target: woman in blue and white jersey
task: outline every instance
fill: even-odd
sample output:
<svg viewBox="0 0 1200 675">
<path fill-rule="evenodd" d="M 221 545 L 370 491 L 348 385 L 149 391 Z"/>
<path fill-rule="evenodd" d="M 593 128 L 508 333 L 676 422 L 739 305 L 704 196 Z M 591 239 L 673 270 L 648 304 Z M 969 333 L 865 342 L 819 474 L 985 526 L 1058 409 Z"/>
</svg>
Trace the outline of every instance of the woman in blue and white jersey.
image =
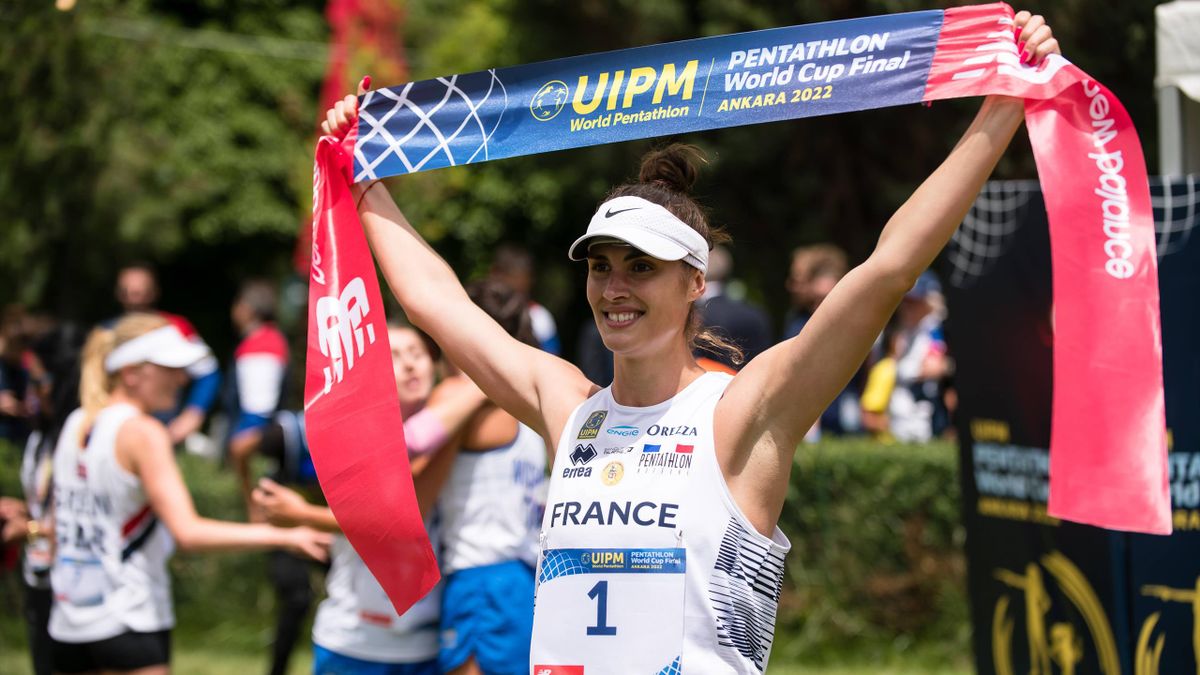
<svg viewBox="0 0 1200 675">
<path fill-rule="evenodd" d="M 537 563 L 539 530 L 545 501 L 547 447 L 541 436 L 499 406 L 490 402 L 474 415 L 457 447 L 451 471 L 438 493 L 437 514 L 441 547 L 439 559 L 445 583 L 442 606 L 440 668 L 451 675 L 518 675 L 529 672 L 529 645 L 533 628 L 534 567 Z M 470 283 L 467 296 L 510 335 L 527 345 L 538 346 L 526 298 L 511 287 L 494 279 Z"/>
<path fill-rule="evenodd" d="M 645 157 L 638 182 L 612 189 L 570 251 L 571 259 L 588 261 L 587 298 L 605 345 L 615 354 L 613 385 L 601 390 L 571 364 L 515 340 L 469 300 L 449 266 L 421 238 L 378 183 L 355 185 L 359 214 L 379 265 L 403 308 L 491 398 L 556 448 L 542 533 L 530 668 L 537 675 L 657 673 L 760 673 L 769 658 L 788 542 L 777 528 L 796 448 L 808 429 L 854 374 L 899 302 L 947 242 L 1024 119 L 1022 100 L 989 96 L 957 146 L 886 224 L 873 255 L 838 282 L 800 334 L 758 355 L 735 376 L 704 372 L 692 355 L 699 336 L 693 303 L 702 297 L 709 249 L 722 238 L 687 192 L 696 179 L 695 153 L 675 145 Z M 1016 15 L 1018 45 L 1035 64 L 1059 48 L 1043 18 L 1023 12 Z M 357 99 L 349 96 L 328 112 L 325 131 L 342 136 L 357 118 Z"/>
</svg>

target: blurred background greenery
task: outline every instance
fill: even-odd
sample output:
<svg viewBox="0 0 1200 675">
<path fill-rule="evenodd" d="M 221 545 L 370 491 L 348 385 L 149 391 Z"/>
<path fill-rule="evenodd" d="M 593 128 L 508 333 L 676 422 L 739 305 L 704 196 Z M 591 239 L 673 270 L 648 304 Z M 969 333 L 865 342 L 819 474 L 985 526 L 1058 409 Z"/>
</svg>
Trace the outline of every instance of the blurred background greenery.
<svg viewBox="0 0 1200 675">
<path fill-rule="evenodd" d="M 0 302 L 18 302 L 63 318 L 93 320 L 116 313 L 111 291 L 118 263 L 149 259 L 161 268 L 164 309 L 188 315 L 220 355 L 233 346 L 227 308 L 239 281 L 251 275 L 291 281 L 292 317 L 303 317 L 304 285 L 291 271 L 296 236 L 311 205 L 311 158 L 328 34 L 321 0 L 80 0 L 71 11 L 58 11 L 49 0 L 9 0 L 0 7 L 0 95 L 7 122 L 0 126 Z M 735 236 L 736 275 L 778 322 L 788 301 L 783 286 L 792 247 L 831 240 L 859 260 L 867 254 L 885 220 L 956 141 L 977 102 L 951 100 L 928 108 L 913 106 L 708 132 L 684 138 L 705 148 L 712 161 L 696 191 Z M 363 0 L 400 11 L 406 70 L 416 79 L 700 36 L 959 4 L 929 0 L 772 0 L 581 0 Z M 391 189 L 412 220 L 462 275 L 482 273 L 495 243 L 510 240 L 530 247 L 542 268 L 535 296 L 556 315 L 568 352 L 585 314 L 581 267 L 569 265 L 564 252 L 609 186 L 632 176 L 650 141 L 596 147 L 430 172 L 391 181 Z M 1153 1 L 1043 0 L 1028 6 L 1048 17 L 1069 58 L 1111 88 L 1128 107 L 1142 135 L 1150 167 L 1157 164 L 1154 98 Z M 1035 176 L 1027 141 L 1019 138 L 999 168 L 997 177 Z M 359 54 L 350 68 L 378 73 L 388 71 Z M 399 84 L 376 77 L 375 86 Z"/>
</svg>

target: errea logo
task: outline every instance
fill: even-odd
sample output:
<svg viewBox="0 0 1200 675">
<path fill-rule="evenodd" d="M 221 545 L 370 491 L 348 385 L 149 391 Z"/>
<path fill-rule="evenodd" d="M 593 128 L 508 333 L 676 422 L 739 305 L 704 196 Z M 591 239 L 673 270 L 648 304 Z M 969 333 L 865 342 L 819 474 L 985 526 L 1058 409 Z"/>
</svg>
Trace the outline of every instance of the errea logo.
<svg viewBox="0 0 1200 675">
<path fill-rule="evenodd" d="M 569 478 L 587 477 L 591 476 L 592 468 L 586 465 L 599 454 L 592 444 L 577 444 L 569 456 L 573 466 L 565 468 L 563 472 L 563 478 Z"/>
<path fill-rule="evenodd" d="M 571 463 L 576 466 L 586 464 L 592 460 L 597 454 L 597 452 L 592 444 L 583 445 L 578 443 L 570 455 Z"/>
</svg>

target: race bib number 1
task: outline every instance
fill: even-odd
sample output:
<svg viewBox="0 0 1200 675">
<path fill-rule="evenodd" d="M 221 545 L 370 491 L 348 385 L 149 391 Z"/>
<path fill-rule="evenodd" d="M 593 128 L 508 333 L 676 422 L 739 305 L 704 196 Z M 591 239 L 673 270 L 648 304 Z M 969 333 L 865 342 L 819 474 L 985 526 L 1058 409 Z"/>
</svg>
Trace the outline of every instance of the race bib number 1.
<svg viewBox="0 0 1200 675">
<path fill-rule="evenodd" d="M 644 673 L 652 675 L 678 668 L 682 649 L 686 558 L 684 548 L 657 549 L 550 549 L 543 552 L 539 568 L 532 652 L 533 673 L 551 675 L 582 673 L 589 675 Z"/>
</svg>

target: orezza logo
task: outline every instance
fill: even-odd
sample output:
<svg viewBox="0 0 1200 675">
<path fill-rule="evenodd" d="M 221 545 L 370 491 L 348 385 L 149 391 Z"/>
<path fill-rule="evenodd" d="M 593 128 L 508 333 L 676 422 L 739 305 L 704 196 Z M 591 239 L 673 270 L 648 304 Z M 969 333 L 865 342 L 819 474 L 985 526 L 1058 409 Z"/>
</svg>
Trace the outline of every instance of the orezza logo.
<svg viewBox="0 0 1200 675">
<path fill-rule="evenodd" d="M 589 416 L 581 427 L 577 435 L 578 440 L 596 439 L 607 415 L 607 409 L 594 412 Z"/>
<path fill-rule="evenodd" d="M 623 437 L 631 437 L 636 436 L 641 432 L 637 427 L 626 425 L 621 425 L 608 428 L 605 434 Z"/>
<path fill-rule="evenodd" d="M 674 426 L 665 426 L 656 424 L 649 427 L 646 433 L 650 436 L 698 436 L 697 428 L 693 426 L 682 425 Z"/>
<path fill-rule="evenodd" d="M 553 80 L 543 85 L 535 94 L 531 100 L 530 111 L 534 118 L 544 122 L 554 119 L 564 108 L 569 98 L 569 90 L 566 84 L 560 80 Z"/>
</svg>

